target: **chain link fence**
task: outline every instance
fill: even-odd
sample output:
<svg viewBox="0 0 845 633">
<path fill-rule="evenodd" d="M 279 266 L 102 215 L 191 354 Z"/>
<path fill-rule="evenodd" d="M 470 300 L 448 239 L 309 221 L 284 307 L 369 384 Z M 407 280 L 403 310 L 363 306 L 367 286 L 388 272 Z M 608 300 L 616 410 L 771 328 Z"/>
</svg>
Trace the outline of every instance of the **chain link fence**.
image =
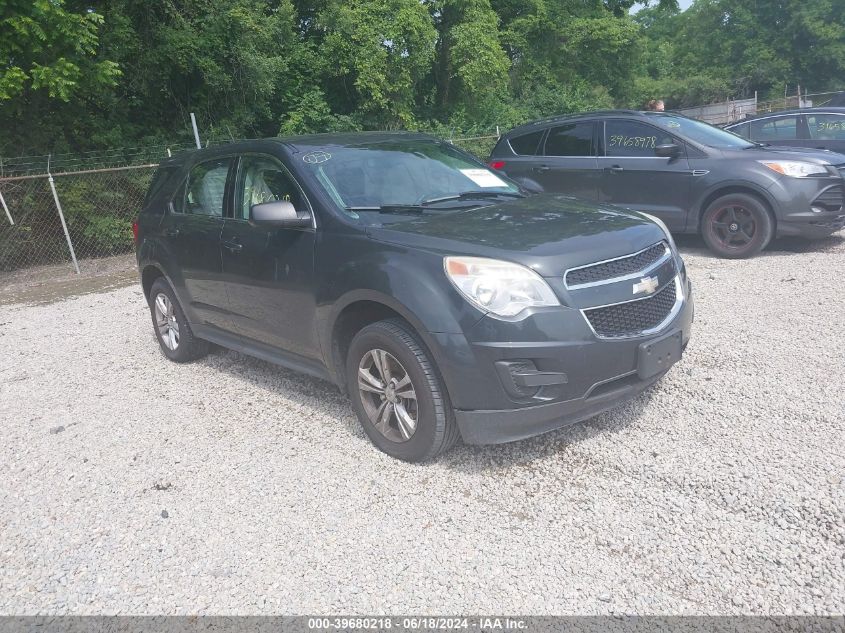
<svg viewBox="0 0 845 633">
<path fill-rule="evenodd" d="M 65 262 L 72 266 L 74 257 L 80 259 L 104 257 L 128 253 L 133 250 L 132 221 L 139 211 L 154 171 L 154 165 L 148 165 L 53 174 L 54 195 L 49 174 L 32 175 L 0 178 L 0 190 L 5 204 L 4 217 L 0 216 L 0 271 L 8 271 L 27 267 Z"/>
<path fill-rule="evenodd" d="M 0 160 L 0 194 L 3 207 L 0 217 L 0 273 L 35 266 L 64 263 L 74 267 L 75 261 L 130 253 L 134 248 L 131 224 L 140 209 L 158 160 L 164 155 L 191 148 L 171 145 L 117 150 L 87 155 L 65 155 L 26 157 Z M 498 139 L 498 130 L 477 130 L 475 134 L 455 136 L 448 130 L 438 130 L 435 134 L 485 161 Z M 140 164 L 117 166 L 121 161 L 144 162 Z"/>
</svg>

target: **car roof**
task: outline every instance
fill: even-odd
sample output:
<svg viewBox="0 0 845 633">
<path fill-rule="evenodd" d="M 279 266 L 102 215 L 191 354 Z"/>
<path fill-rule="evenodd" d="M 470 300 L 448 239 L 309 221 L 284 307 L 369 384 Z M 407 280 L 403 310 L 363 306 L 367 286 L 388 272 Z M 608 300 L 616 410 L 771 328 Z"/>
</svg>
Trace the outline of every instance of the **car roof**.
<svg viewBox="0 0 845 633">
<path fill-rule="evenodd" d="M 822 114 L 826 113 L 831 114 L 845 114 L 845 107 L 838 107 L 834 106 L 830 107 L 819 106 L 808 108 L 799 108 L 761 113 L 754 115 L 748 116 L 744 119 L 728 124 L 726 128 L 732 127 L 749 121 L 766 118 L 770 118 L 784 115 L 805 114 Z"/>
<path fill-rule="evenodd" d="M 603 110 L 589 111 L 553 116 L 529 122 L 516 127 L 501 136 L 505 137 L 509 137 L 520 134 L 529 133 L 534 130 L 550 125 L 583 119 L 620 117 L 645 118 L 664 116 L 682 117 L 687 118 L 682 114 L 670 111 L 661 112 L 619 109 L 613 110 Z"/>
<path fill-rule="evenodd" d="M 161 161 L 160 167 L 179 166 L 197 159 L 213 159 L 214 157 L 247 152 L 263 151 L 282 145 L 295 152 L 307 151 L 316 147 L 348 147 L 364 145 L 371 145 L 388 142 L 421 140 L 438 141 L 434 136 L 421 133 L 400 131 L 398 132 L 364 132 L 330 133 L 266 138 L 231 142 L 210 147 L 185 151 Z"/>
</svg>

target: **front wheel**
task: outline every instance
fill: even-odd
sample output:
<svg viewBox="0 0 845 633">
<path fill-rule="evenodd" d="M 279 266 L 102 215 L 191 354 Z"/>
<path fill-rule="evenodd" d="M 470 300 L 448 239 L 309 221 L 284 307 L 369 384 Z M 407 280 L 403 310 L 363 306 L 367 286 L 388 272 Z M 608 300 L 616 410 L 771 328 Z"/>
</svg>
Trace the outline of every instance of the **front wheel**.
<svg viewBox="0 0 845 633">
<path fill-rule="evenodd" d="M 411 462 L 418 462 L 430 459 L 451 447 L 458 438 L 458 430 L 447 394 L 427 354 L 408 325 L 399 319 L 378 322 L 363 328 L 352 340 L 346 362 L 347 389 L 354 408 L 364 431 L 378 448 L 392 457 Z"/>
<path fill-rule="evenodd" d="M 745 258 L 753 256 L 762 250 L 773 237 L 774 225 L 772 218 L 764 204 L 755 197 L 745 194 L 729 194 L 716 199 L 705 211 L 702 218 L 702 235 L 709 248 L 720 257 L 729 258 Z"/>
</svg>

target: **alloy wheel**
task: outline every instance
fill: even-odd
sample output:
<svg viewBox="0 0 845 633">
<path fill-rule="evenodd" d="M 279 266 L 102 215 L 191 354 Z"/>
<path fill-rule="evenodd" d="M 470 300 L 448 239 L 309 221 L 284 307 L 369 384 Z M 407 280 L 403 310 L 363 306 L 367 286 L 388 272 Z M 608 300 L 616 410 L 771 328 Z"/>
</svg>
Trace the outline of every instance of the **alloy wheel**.
<svg viewBox="0 0 845 633">
<path fill-rule="evenodd" d="M 740 205 L 730 205 L 717 210 L 711 222 L 712 231 L 717 240 L 725 247 L 731 249 L 740 249 L 746 246 L 753 240 L 756 230 L 756 222 L 752 211 Z"/>
<path fill-rule="evenodd" d="M 155 298 L 154 305 L 155 320 L 159 335 L 161 340 L 168 349 L 172 351 L 176 350 L 179 344 L 179 326 L 176 317 L 174 307 L 169 297 L 163 293 L 158 293 Z"/>
<path fill-rule="evenodd" d="M 419 412 L 416 393 L 410 377 L 403 365 L 391 354 L 381 349 L 372 349 L 363 356 L 359 364 L 358 373 L 358 386 L 363 407 L 373 426 L 386 438 L 395 442 L 404 442 L 410 440 L 416 431 Z"/>
</svg>

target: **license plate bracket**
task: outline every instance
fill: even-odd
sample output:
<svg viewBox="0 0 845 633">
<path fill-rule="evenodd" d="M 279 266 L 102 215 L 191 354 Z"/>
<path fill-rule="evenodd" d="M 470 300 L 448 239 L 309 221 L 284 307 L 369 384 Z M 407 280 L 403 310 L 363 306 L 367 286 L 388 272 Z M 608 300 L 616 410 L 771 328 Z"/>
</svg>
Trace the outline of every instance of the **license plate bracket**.
<svg viewBox="0 0 845 633">
<path fill-rule="evenodd" d="M 671 332 L 667 335 L 655 340 L 640 344 L 638 351 L 638 376 L 642 379 L 647 379 L 666 371 L 675 363 L 681 359 L 683 334 L 681 330 Z"/>
</svg>

